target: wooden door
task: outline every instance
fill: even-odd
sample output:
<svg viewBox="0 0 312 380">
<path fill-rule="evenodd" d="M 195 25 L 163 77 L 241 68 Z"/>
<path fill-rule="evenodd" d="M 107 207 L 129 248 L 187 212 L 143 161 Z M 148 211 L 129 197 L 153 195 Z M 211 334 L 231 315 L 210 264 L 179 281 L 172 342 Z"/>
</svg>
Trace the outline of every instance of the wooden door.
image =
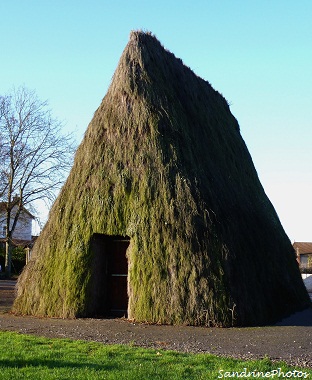
<svg viewBox="0 0 312 380">
<path fill-rule="evenodd" d="M 107 273 L 108 286 L 107 291 L 109 314 L 112 316 L 127 316 L 128 300 L 127 288 L 128 268 L 128 263 L 126 255 L 126 251 L 129 245 L 129 239 L 113 238 L 110 243 L 107 258 L 108 258 Z"/>
<path fill-rule="evenodd" d="M 127 287 L 128 273 L 128 263 L 126 253 L 130 240 L 128 237 L 116 236 L 111 236 L 100 234 L 93 234 L 91 241 L 91 251 L 93 252 L 92 269 L 92 273 L 90 285 L 90 295 L 87 308 L 89 316 L 98 317 L 121 317 L 127 315 L 128 301 Z"/>
</svg>

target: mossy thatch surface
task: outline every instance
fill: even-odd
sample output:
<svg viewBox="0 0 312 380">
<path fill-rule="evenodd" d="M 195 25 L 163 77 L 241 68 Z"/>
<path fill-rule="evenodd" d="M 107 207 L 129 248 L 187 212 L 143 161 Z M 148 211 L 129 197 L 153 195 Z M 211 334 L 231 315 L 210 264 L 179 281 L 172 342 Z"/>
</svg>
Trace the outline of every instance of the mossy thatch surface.
<svg viewBox="0 0 312 380">
<path fill-rule="evenodd" d="M 165 50 L 154 36 L 148 33 L 132 32 L 107 93 L 95 114 L 78 149 L 70 175 L 52 209 L 47 223 L 34 248 L 32 259 L 20 277 L 14 311 L 19 313 L 63 317 L 92 316 L 93 253 L 90 242 L 94 233 L 129 236 L 131 240 L 127 253 L 129 266 L 128 285 L 129 302 L 127 315 L 135 320 L 160 323 L 216 326 L 255 325 L 268 323 L 308 305 L 309 299 L 301 279 L 292 246 L 282 227 L 275 211 L 260 183 L 247 148 L 240 134 L 239 125 L 231 113 L 226 100 L 205 81 L 197 76 L 171 53 Z"/>
</svg>

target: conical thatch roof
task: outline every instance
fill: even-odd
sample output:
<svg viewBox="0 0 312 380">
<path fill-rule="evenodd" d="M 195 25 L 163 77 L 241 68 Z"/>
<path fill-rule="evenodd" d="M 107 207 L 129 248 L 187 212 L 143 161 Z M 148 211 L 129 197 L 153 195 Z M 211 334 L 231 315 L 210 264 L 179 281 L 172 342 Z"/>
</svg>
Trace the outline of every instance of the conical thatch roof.
<svg viewBox="0 0 312 380">
<path fill-rule="evenodd" d="M 35 246 L 32 259 L 20 277 L 14 311 L 19 313 L 63 317 L 88 316 L 96 315 L 101 309 L 98 304 L 105 301 L 99 297 L 101 273 L 95 247 L 99 234 L 130 238 L 130 244 L 127 250 L 128 266 L 128 317 L 136 320 L 161 323 L 221 326 L 266 324 L 310 304 L 299 272 L 293 248 L 282 227 L 275 211 L 260 183 L 247 148 L 240 134 L 239 125 L 231 113 L 226 100 L 205 81 L 197 76 L 171 53 L 165 50 L 155 37 L 147 33 L 132 32 L 107 93 L 95 114 L 78 149 L 70 175 L 52 209 L 47 223 Z"/>
</svg>

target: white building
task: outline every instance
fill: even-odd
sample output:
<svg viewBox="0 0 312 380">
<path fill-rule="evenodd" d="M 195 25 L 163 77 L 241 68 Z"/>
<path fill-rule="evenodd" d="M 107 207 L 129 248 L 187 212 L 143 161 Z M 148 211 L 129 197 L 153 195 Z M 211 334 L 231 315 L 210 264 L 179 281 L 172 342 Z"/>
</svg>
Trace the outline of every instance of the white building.
<svg viewBox="0 0 312 380">
<path fill-rule="evenodd" d="M 12 238 L 17 241 L 32 241 L 32 228 L 34 217 L 29 211 L 23 208 L 19 216 Z M 5 238 L 6 234 L 6 202 L 0 202 L 0 239 Z M 14 206 L 11 216 L 11 223 L 10 228 L 12 227 L 13 221 L 17 210 L 17 206 Z"/>
</svg>

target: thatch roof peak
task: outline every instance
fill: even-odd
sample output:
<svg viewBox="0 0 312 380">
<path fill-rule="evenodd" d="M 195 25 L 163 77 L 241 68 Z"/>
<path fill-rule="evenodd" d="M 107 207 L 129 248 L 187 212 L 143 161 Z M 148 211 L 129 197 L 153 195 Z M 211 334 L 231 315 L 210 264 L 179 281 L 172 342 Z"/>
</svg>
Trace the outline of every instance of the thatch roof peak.
<svg viewBox="0 0 312 380">
<path fill-rule="evenodd" d="M 149 40 L 158 41 L 156 42 L 160 43 L 157 39 L 155 35 L 150 31 L 137 30 L 133 30 L 130 32 L 129 41 L 135 41 L 139 43 L 140 41 Z"/>
<path fill-rule="evenodd" d="M 155 65 L 160 66 L 165 62 L 164 54 L 168 53 L 174 55 L 166 50 L 164 48 L 154 35 L 149 32 L 136 31 L 132 31 L 128 42 L 123 52 L 116 70 L 113 79 L 118 82 L 118 85 L 122 85 L 126 78 L 130 76 L 135 81 L 140 80 L 143 73 L 148 76 L 152 67 Z M 130 89 L 134 91 L 134 88 Z"/>
<path fill-rule="evenodd" d="M 199 103 L 213 114 L 216 108 L 222 107 L 224 113 L 230 113 L 229 106 L 225 98 L 206 81 L 198 76 L 178 58 L 171 52 L 165 48 L 151 32 L 132 31 L 128 42 L 122 54 L 114 74 L 108 91 L 104 99 L 103 104 L 115 103 L 121 121 L 131 113 L 135 116 L 135 111 L 132 106 L 141 102 L 140 112 L 144 112 L 158 108 L 164 110 L 171 107 L 171 104 L 178 102 L 182 113 L 189 110 L 193 113 L 192 118 L 197 118 L 196 112 L 193 108 L 194 101 Z M 231 115 L 232 122 L 227 125 L 239 132 L 239 126 L 235 118 Z M 198 123 L 193 123 L 192 128 L 199 128 Z M 181 124 L 175 127 L 180 128 Z"/>
<path fill-rule="evenodd" d="M 154 34 L 149 31 L 144 31 L 139 30 L 135 31 L 131 31 L 128 43 L 127 44 L 121 57 L 119 64 L 125 59 L 127 64 L 131 63 L 135 61 L 140 64 L 142 68 L 148 69 L 149 65 L 153 66 L 155 64 L 159 68 L 163 65 L 169 64 L 170 59 L 172 64 L 180 67 L 180 71 L 183 68 L 192 73 L 194 76 L 199 78 L 190 68 L 184 65 L 182 59 L 178 58 L 174 54 L 164 47 Z M 207 83 L 209 83 L 202 79 L 200 79 Z"/>
</svg>

